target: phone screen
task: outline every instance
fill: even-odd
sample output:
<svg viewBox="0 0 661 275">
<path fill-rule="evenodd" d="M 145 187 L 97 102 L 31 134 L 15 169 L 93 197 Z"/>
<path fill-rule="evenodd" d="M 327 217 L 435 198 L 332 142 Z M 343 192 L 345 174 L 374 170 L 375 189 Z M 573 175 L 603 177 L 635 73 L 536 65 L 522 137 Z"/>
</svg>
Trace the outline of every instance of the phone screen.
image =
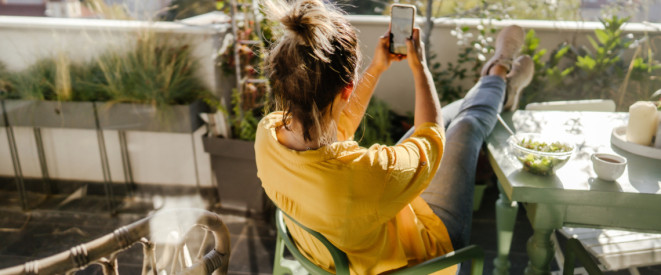
<svg viewBox="0 0 661 275">
<path fill-rule="evenodd" d="M 406 55 L 407 50 L 406 45 L 406 39 L 412 36 L 415 7 L 413 6 L 393 5 L 391 8 L 391 22 L 390 53 Z"/>
</svg>

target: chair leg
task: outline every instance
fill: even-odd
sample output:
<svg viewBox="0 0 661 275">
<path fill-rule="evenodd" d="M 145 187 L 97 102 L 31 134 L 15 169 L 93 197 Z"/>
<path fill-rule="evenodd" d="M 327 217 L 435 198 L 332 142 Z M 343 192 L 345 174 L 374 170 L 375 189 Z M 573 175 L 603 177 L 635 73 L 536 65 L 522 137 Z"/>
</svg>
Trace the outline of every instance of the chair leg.
<svg viewBox="0 0 661 275">
<path fill-rule="evenodd" d="M 588 274 L 593 275 L 603 275 L 603 273 L 596 263 L 592 259 L 588 253 L 582 245 L 577 239 L 572 238 L 567 241 L 565 256 L 565 260 L 563 272 L 564 275 L 574 275 L 574 266 L 575 260 L 578 260 L 584 267 Z"/>
<path fill-rule="evenodd" d="M 478 259 L 474 259 L 471 264 L 471 270 L 470 274 L 473 275 L 481 275 L 483 274 L 484 266 L 484 259 L 482 258 Z"/>
<path fill-rule="evenodd" d="M 293 272 L 288 268 L 284 266 L 282 266 L 282 262 L 284 253 L 284 249 L 285 245 L 284 242 L 280 236 L 278 234 L 276 241 L 275 248 L 275 252 L 273 270 L 273 274 L 276 275 L 293 274 Z"/>
<path fill-rule="evenodd" d="M 273 275 L 306 275 L 310 273 L 297 261 L 295 260 L 284 259 L 284 252 L 286 247 L 284 242 L 279 233 L 276 240 L 274 261 L 273 270 Z"/>
</svg>

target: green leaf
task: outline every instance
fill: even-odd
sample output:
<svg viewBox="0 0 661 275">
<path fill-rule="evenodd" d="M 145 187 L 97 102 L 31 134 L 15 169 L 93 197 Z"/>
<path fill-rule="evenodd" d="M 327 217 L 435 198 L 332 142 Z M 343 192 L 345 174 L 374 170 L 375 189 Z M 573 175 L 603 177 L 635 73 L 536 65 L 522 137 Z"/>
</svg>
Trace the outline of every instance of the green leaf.
<svg viewBox="0 0 661 275">
<path fill-rule="evenodd" d="M 592 57 L 588 56 L 579 56 L 577 59 L 576 66 L 585 70 L 591 70 L 595 68 L 596 62 Z"/>
<path fill-rule="evenodd" d="M 609 36 L 604 30 L 598 29 L 596 31 L 595 29 L 595 34 L 598 40 L 601 44 L 605 44 L 607 43 L 609 39 Z"/>
<path fill-rule="evenodd" d="M 570 47 L 567 45 L 564 46 L 558 50 L 554 56 L 554 57 L 556 60 L 560 59 L 569 51 Z"/>
<path fill-rule="evenodd" d="M 568 68 L 564 70 L 559 74 L 563 77 L 564 77 L 568 75 L 572 72 L 573 72 L 574 68 L 575 67 L 569 67 L 571 68 Z"/>
<path fill-rule="evenodd" d="M 540 39 L 535 36 L 535 31 L 531 29 L 526 35 L 525 39 L 525 43 L 527 46 L 527 53 L 533 53 L 539 46 Z"/>
<path fill-rule="evenodd" d="M 600 48 L 599 44 L 590 36 L 587 36 L 588 39 L 593 48 L 596 49 Z"/>
</svg>

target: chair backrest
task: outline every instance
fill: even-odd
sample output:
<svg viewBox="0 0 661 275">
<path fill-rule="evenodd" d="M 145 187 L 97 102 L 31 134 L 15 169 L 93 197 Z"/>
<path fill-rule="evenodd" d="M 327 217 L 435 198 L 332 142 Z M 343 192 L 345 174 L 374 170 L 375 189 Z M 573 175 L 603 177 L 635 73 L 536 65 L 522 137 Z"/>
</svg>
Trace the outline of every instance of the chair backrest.
<svg viewBox="0 0 661 275">
<path fill-rule="evenodd" d="M 589 100 L 584 100 L 562 101 L 553 101 L 537 103 L 530 103 L 526 105 L 525 110 L 536 110 L 559 111 L 593 111 L 610 112 L 614 112 L 616 108 L 615 102 L 612 100 L 593 99 Z"/>
<path fill-rule="evenodd" d="M 336 274 L 350 274 L 348 258 L 344 252 L 340 250 L 331 243 L 321 234 L 306 227 L 290 217 L 278 208 L 276 211 L 276 226 L 278 235 L 284 242 L 287 249 L 291 252 L 295 259 L 309 271 L 314 274 L 332 274 L 323 269 L 310 261 L 303 255 L 301 253 L 293 242 L 286 225 L 283 216 L 287 216 L 287 218 L 316 238 L 328 249 L 333 259 L 336 271 Z"/>
</svg>

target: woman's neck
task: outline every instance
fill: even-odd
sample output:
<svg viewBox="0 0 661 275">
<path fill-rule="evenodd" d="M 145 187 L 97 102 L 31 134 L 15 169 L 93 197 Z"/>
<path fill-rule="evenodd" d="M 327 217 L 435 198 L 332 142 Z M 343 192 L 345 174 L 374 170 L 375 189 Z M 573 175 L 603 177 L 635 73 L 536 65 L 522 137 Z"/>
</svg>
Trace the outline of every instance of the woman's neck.
<svg viewBox="0 0 661 275">
<path fill-rule="evenodd" d="M 292 118 L 286 127 L 283 126 L 276 129 L 278 141 L 285 146 L 291 149 L 299 151 L 314 150 L 337 141 L 337 127 L 335 123 L 325 123 L 322 125 L 327 125 L 326 129 L 320 132 L 314 131 L 310 131 L 311 139 L 307 140 L 304 139 L 302 123 Z"/>
</svg>

